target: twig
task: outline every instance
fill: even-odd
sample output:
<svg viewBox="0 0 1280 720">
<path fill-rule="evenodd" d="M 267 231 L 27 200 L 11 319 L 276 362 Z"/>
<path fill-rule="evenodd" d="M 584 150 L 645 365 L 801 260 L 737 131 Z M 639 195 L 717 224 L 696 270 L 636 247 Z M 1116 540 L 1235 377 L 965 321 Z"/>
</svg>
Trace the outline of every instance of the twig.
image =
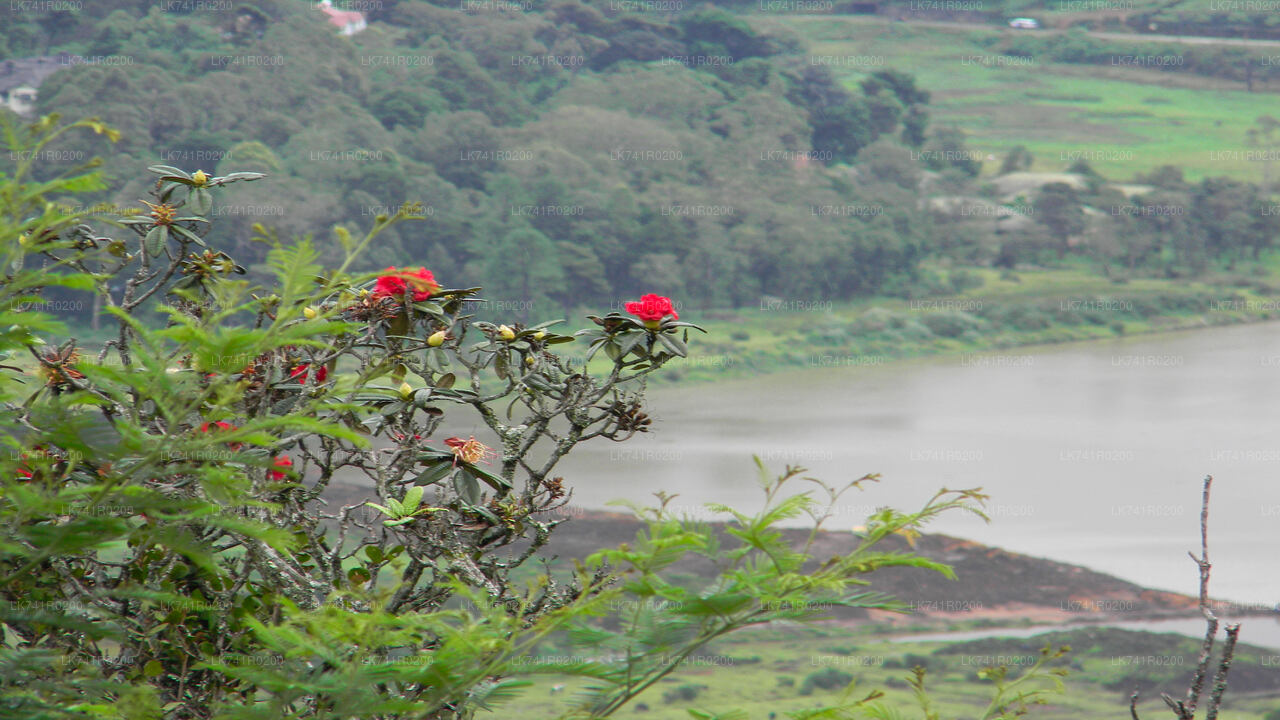
<svg viewBox="0 0 1280 720">
<path fill-rule="evenodd" d="M 1234 651 L 1240 627 L 1238 623 L 1227 625 L 1222 659 L 1219 665 L 1206 715 L 1206 720 L 1216 720 L 1227 684 L 1227 677 L 1233 658 Z"/>
</svg>

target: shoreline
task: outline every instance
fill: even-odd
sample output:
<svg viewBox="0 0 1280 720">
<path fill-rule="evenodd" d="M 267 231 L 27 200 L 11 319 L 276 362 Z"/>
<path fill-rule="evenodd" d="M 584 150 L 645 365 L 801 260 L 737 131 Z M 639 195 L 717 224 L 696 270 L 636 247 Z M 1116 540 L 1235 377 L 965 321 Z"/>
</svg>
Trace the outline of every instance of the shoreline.
<svg viewBox="0 0 1280 720">
<path fill-rule="evenodd" d="M 1278 309 L 1227 311 L 1212 311 L 1188 316 L 1160 315 L 1143 324 L 1126 324 L 1123 333 L 1101 332 L 1094 326 L 1055 328 L 1061 334 L 1045 338 L 1041 332 L 1021 333 L 1015 332 L 992 342 L 968 343 L 961 341 L 939 341 L 930 345 L 905 345 L 892 351 L 869 355 L 844 353 L 833 349 L 811 347 L 784 355 L 764 356 L 763 361 L 720 353 L 699 353 L 697 344 L 690 342 L 693 352 L 687 360 L 672 362 L 669 366 L 676 375 L 658 373 L 648 379 L 653 388 L 691 387 L 774 374 L 861 367 L 899 367 L 908 362 L 954 358 L 999 356 L 1013 350 L 1044 350 L 1069 345 L 1131 339 L 1155 339 L 1202 330 L 1280 322 L 1280 300 L 1267 300 Z M 717 323 L 708 323 L 710 331 Z"/>
</svg>

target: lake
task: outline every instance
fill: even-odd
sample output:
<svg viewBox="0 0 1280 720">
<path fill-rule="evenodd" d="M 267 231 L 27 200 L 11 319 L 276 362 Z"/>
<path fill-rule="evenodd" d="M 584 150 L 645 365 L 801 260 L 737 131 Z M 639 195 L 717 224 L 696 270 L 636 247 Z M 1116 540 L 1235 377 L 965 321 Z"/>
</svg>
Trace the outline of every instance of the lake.
<svg viewBox="0 0 1280 720">
<path fill-rule="evenodd" d="M 559 467 L 578 507 L 601 508 L 618 497 L 648 503 L 658 489 L 680 494 L 674 505 L 693 512 L 709 501 L 754 509 L 761 501 L 751 454 L 761 455 L 774 470 L 796 463 L 830 484 L 851 480 L 869 472 L 882 473 L 882 481 L 845 496 L 829 528 L 853 528 L 878 506 L 915 509 L 939 488 L 982 487 L 990 496 L 991 524 L 961 512 L 941 518 L 928 529 L 1106 572 L 1146 586 L 1195 594 L 1199 576 L 1186 551 L 1198 550 L 1201 489 L 1205 474 L 1214 474 L 1210 537 L 1213 596 L 1272 608 L 1280 598 L 1280 407 L 1280 323 L 1266 323 L 868 366 L 858 359 L 828 358 L 818 368 L 708 384 L 651 390 L 648 410 L 655 418 L 654 431 L 622 444 L 596 440 L 578 447 Z"/>
</svg>

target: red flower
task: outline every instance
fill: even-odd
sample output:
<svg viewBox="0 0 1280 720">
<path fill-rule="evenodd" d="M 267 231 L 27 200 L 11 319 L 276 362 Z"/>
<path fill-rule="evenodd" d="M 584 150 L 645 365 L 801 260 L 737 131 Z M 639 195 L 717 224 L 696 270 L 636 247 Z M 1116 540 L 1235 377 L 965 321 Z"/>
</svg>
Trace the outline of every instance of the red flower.
<svg viewBox="0 0 1280 720">
<path fill-rule="evenodd" d="M 637 302 L 628 302 L 624 304 L 627 312 L 637 316 L 648 325 L 657 325 L 665 316 L 669 315 L 674 319 L 678 320 L 679 316 L 673 307 L 671 299 L 667 297 L 654 294 L 646 294 Z"/>
<path fill-rule="evenodd" d="M 430 296 L 440 290 L 440 285 L 436 282 L 432 272 L 424 268 L 414 269 L 389 267 L 383 272 L 387 273 L 377 278 L 373 295 L 377 297 L 385 297 L 402 298 L 411 286 L 413 290 L 412 298 L 415 303 L 427 300 Z"/>
<path fill-rule="evenodd" d="M 301 363 L 290 370 L 290 377 L 296 379 L 303 384 L 308 380 L 310 363 Z M 323 383 L 327 376 L 327 368 L 321 365 L 316 374 L 316 383 Z"/>
<path fill-rule="evenodd" d="M 286 470 L 269 470 L 267 474 L 268 479 L 277 481 L 287 479 L 287 469 L 292 469 L 293 463 L 290 457 L 281 455 L 273 459 L 273 467 L 278 468 L 285 468 Z"/>
<path fill-rule="evenodd" d="M 486 446 L 471 436 L 466 440 L 456 437 L 445 438 L 444 442 L 452 451 L 455 456 L 454 465 L 461 461 L 471 464 L 482 462 L 490 464 L 490 458 L 496 457 L 496 451 Z"/>
<path fill-rule="evenodd" d="M 212 430 L 227 431 L 235 431 L 237 427 L 227 422 L 221 421 L 217 421 L 213 423 L 206 422 L 200 426 L 199 431 L 203 433 L 208 433 Z M 237 451 L 241 449 L 242 443 L 227 443 L 231 450 Z"/>
</svg>

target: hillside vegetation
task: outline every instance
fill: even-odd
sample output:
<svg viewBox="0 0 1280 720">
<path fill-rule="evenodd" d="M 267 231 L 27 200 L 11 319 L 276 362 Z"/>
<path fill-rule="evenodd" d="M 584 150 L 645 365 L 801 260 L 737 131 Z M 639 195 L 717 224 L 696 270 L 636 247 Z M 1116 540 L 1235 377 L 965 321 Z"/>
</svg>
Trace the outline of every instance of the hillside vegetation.
<svg viewBox="0 0 1280 720">
<path fill-rule="evenodd" d="M 1280 208 L 1259 172 L 1271 166 L 1228 155 L 1206 159 L 1206 146 L 1241 152 L 1251 129 L 1261 150 L 1278 140 L 1261 94 L 1160 87 L 1150 75 L 1187 78 L 1186 72 L 1100 78 L 1067 61 L 1022 68 L 996 60 L 1018 57 L 1016 43 L 994 30 L 956 31 L 850 18 L 737 15 L 709 4 L 667 15 L 641 6 L 563 2 L 515 7 L 478 3 L 451 8 L 415 0 L 386 1 L 371 9 L 368 30 L 343 38 L 309 2 L 290 0 L 172 13 L 142 2 L 111 0 L 74 12 L 29 13 L 0 31 L 0 46 L 15 54 L 70 52 L 83 57 L 41 87 L 39 112 L 96 113 L 123 134 L 103 166 L 113 190 L 99 193 L 104 220 L 146 190 L 138 169 L 157 162 L 184 168 L 268 173 L 257 185 L 230 186 L 213 211 L 214 236 L 259 277 L 267 246 L 256 239 L 310 234 L 327 239 L 334 224 L 363 227 L 407 204 L 426 220 L 389 228 L 361 262 L 368 268 L 421 264 L 464 285 L 487 284 L 490 312 L 547 318 L 658 289 L 685 311 L 763 307 L 780 313 L 879 298 L 913 299 L 976 291 L 998 271 L 1069 270 L 1103 282 L 1198 280 L 1266 295 Z M 100 137 L 66 143 L 41 166 L 46 175 L 107 150 Z M 985 316 L 933 334 L 943 340 L 1007 323 Z M 1134 326 L 1148 316 L 1103 318 L 1100 327 Z"/>
</svg>

